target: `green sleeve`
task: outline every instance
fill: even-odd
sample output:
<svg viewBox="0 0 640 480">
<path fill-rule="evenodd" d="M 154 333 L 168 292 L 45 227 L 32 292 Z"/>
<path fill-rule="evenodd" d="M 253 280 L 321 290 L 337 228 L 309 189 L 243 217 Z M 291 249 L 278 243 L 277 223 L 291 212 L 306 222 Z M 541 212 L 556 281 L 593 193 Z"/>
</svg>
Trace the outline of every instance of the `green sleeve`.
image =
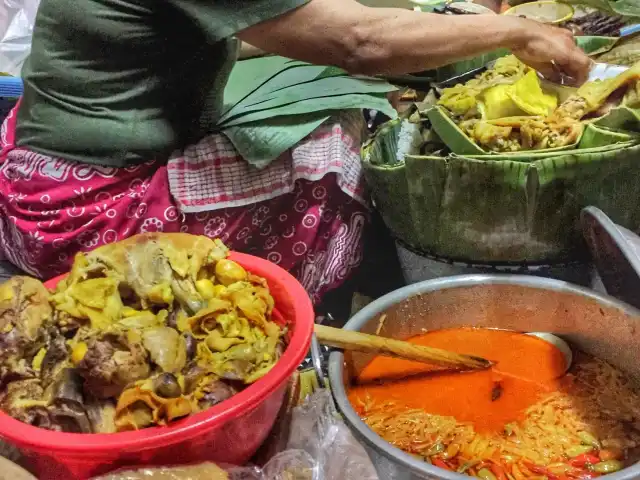
<svg viewBox="0 0 640 480">
<path fill-rule="evenodd" d="M 264 21 L 272 19 L 309 2 L 311 0 L 168 0 L 172 5 L 190 18 L 203 31 L 213 40 L 217 41 L 228 38 L 245 29 Z"/>
</svg>

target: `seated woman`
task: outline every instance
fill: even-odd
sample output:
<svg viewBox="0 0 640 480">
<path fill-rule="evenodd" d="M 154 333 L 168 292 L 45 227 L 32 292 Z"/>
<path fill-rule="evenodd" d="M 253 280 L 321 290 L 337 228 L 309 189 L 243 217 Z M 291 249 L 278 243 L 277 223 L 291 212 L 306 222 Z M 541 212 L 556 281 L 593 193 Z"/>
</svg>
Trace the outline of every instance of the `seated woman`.
<svg viewBox="0 0 640 480">
<path fill-rule="evenodd" d="M 67 271 L 75 253 L 147 231 L 184 232 L 219 237 L 234 249 L 263 256 L 294 273 L 317 302 L 325 292 L 339 285 L 360 263 L 362 232 L 368 217 L 358 154 L 361 140 L 361 125 L 348 115 L 333 120 L 262 171 L 254 170 L 236 154 L 226 137 L 213 133 L 222 104 L 222 93 L 237 52 L 236 37 L 269 52 L 313 63 L 339 66 L 351 72 L 365 74 L 400 74 L 428 69 L 503 47 L 509 48 L 525 62 L 549 75 L 560 70 L 579 81 L 587 76 L 591 61 L 579 51 L 568 32 L 518 18 L 494 16 L 441 16 L 398 9 L 371 9 L 351 0 L 55 0 L 42 0 L 34 29 L 31 55 L 23 68 L 24 96 L 3 126 L 0 165 L 0 241 L 5 258 L 31 274 L 46 278 Z"/>
</svg>

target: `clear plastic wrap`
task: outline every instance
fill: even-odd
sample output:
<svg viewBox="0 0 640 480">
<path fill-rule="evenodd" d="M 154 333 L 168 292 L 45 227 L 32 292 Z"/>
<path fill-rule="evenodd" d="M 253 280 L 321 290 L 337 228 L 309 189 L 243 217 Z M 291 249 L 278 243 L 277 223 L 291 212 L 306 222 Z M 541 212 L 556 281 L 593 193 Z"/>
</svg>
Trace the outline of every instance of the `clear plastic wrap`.
<svg viewBox="0 0 640 480">
<path fill-rule="evenodd" d="M 7 73 L 14 76 L 19 76 L 22 65 L 30 53 L 33 28 L 35 21 L 36 13 L 41 0 L 0 0 L 0 72 Z"/>
<path fill-rule="evenodd" d="M 286 449 L 272 457 L 262 468 L 254 467 L 231 467 L 223 465 L 219 468 L 211 463 L 188 467 L 147 468 L 110 474 L 93 480 L 340 480 L 379 480 L 375 469 L 365 450 L 356 440 L 348 428 L 341 420 L 336 410 L 330 393 L 323 389 L 314 393 L 303 404 L 292 409 L 291 414 Z"/>
</svg>

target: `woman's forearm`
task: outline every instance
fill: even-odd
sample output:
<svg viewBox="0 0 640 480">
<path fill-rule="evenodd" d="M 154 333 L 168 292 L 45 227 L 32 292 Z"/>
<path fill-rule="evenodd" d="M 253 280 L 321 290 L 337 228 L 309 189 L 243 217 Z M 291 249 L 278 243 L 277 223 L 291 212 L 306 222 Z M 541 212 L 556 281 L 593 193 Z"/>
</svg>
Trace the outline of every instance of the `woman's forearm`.
<svg viewBox="0 0 640 480">
<path fill-rule="evenodd" d="M 357 50 L 352 60 L 352 69 L 362 73 L 385 73 L 389 74 L 414 72 L 434 68 L 460 60 L 477 56 L 499 48 L 508 47 L 525 42 L 526 31 L 518 28 L 508 19 L 494 15 L 465 15 L 455 16 L 418 13 L 393 9 L 381 9 L 382 11 L 358 23 L 353 30 L 357 41 Z"/>
<path fill-rule="evenodd" d="M 477 15 L 455 16 L 428 14 L 401 9 L 365 7 L 353 0 L 313 0 L 307 4 L 286 14 L 241 32 L 240 38 L 264 50 L 313 63 L 338 65 L 354 73 L 376 74 L 380 73 L 395 74 L 414 72 L 432 68 L 521 42 L 525 42 L 526 30 L 518 27 L 518 20 L 492 15 Z"/>
</svg>

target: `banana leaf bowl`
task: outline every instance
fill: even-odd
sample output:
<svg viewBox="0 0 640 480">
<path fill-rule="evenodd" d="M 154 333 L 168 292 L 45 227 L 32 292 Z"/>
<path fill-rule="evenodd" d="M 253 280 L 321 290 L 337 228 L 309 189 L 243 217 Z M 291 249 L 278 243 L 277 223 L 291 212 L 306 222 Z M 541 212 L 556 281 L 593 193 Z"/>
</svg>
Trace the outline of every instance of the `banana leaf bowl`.
<svg viewBox="0 0 640 480">
<path fill-rule="evenodd" d="M 433 106 L 420 114 L 428 124 L 428 130 L 414 131 L 407 127 L 411 113 L 382 125 L 362 150 L 364 171 L 375 204 L 387 226 L 398 240 L 412 249 L 434 257 L 457 261 L 493 264 L 539 264 L 579 262 L 589 258 L 579 223 L 580 211 L 591 204 L 605 212 L 618 224 L 635 232 L 640 231 L 640 128 L 640 110 L 621 105 L 585 124 L 584 130 L 573 144 L 557 148 L 501 153 L 490 152 L 479 146 L 458 127 L 441 107 Z M 606 45 L 606 39 L 596 39 L 590 46 L 600 52 Z M 442 146 L 424 151 L 423 146 L 429 141 Z"/>
</svg>

